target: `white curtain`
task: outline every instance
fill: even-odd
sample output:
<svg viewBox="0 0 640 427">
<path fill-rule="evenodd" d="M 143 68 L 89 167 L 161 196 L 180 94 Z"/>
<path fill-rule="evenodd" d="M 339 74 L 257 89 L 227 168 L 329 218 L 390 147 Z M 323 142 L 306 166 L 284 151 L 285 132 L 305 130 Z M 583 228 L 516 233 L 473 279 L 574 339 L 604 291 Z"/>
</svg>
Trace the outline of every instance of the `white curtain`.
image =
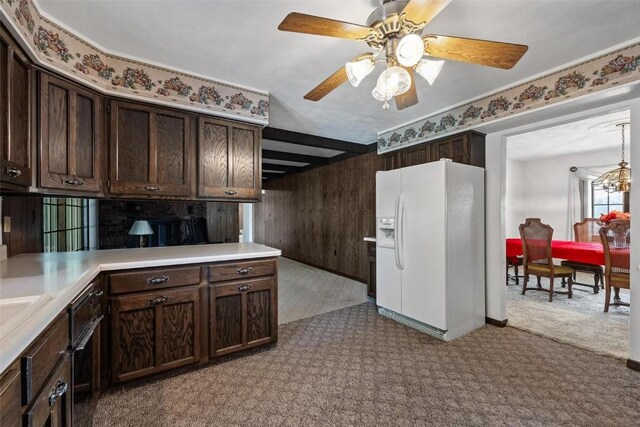
<svg viewBox="0 0 640 427">
<path fill-rule="evenodd" d="M 607 171 L 616 168 L 618 165 L 605 165 L 601 166 L 576 167 L 574 171 L 570 171 L 569 178 L 568 211 L 566 233 L 565 240 L 574 240 L 573 231 L 573 225 L 577 222 L 582 221 L 586 212 L 587 197 L 586 196 L 590 189 L 589 182 L 594 180 Z"/>
</svg>

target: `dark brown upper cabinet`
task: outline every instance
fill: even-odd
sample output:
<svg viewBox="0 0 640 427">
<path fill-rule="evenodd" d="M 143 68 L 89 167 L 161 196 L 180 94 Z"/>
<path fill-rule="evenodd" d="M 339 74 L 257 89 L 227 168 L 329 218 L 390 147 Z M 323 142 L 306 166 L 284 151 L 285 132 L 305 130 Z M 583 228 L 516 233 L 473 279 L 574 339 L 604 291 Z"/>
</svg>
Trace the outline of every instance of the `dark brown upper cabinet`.
<svg viewBox="0 0 640 427">
<path fill-rule="evenodd" d="M 171 197 L 190 197 L 191 146 L 189 135 L 189 115 L 145 105 L 112 101 L 110 111 L 110 174 L 109 193 L 122 196 Z"/>
<path fill-rule="evenodd" d="M 41 72 L 40 77 L 40 110 L 39 133 L 40 140 L 39 149 L 39 186 L 43 188 L 63 189 L 75 192 L 91 192 L 96 193 L 101 191 L 101 174 L 102 106 L 100 97 L 75 85 Z"/>
<path fill-rule="evenodd" d="M 261 132 L 260 127 L 215 119 L 200 117 L 199 122 L 198 155 L 198 196 L 202 198 L 253 201 L 259 201 L 261 196 Z"/>
<path fill-rule="evenodd" d="M 32 93 L 32 70 L 30 62 L 6 30 L 4 26 L 0 26 L 0 141 L 2 157 L 0 161 L 0 180 L 3 188 L 20 190 L 29 187 L 32 183 L 31 156 L 31 137 L 32 113 L 31 109 Z"/>
</svg>

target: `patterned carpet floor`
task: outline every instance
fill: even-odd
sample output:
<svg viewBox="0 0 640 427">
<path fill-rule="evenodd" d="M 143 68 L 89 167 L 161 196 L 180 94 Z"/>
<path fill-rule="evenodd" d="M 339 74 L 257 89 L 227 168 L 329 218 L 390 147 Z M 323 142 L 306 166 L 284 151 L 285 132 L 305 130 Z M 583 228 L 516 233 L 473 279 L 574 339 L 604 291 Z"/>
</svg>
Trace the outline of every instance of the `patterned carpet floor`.
<svg viewBox="0 0 640 427">
<path fill-rule="evenodd" d="M 431 426 L 606 425 L 640 426 L 640 373 L 627 369 L 622 361 L 515 329 L 486 326 L 452 342 L 445 343 L 378 315 L 373 304 L 365 303 L 281 326 L 277 345 L 238 357 L 221 359 L 210 365 L 146 381 L 108 392 L 99 401 L 95 422 L 97 426 L 147 425 L 152 426 Z"/>
<path fill-rule="evenodd" d="M 518 287 L 514 284 L 507 287 L 507 311 L 508 325 L 607 355 L 627 360 L 629 350 L 629 307 L 611 306 L 608 313 L 604 312 L 605 291 L 601 290 L 598 294 L 594 294 L 591 288 L 580 286 L 573 286 L 573 298 L 568 299 L 566 295 L 556 295 L 551 303 L 548 302 L 548 294 L 540 291 L 527 291 L 525 295 L 521 295 L 522 281 Z M 593 283 L 593 276 L 578 272 L 578 281 L 585 283 Z M 623 301 L 629 301 L 629 290 L 621 290 L 620 295 Z M 548 279 L 542 278 L 542 286 L 548 288 Z M 528 286 L 535 286 L 535 277 L 532 278 Z"/>
<path fill-rule="evenodd" d="M 278 281 L 278 304 L 279 324 L 286 323 L 354 305 L 368 301 L 366 288 L 366 284 L 331 273 L 281 256 L 278 261 L 279 274 Z"/>
</svg>

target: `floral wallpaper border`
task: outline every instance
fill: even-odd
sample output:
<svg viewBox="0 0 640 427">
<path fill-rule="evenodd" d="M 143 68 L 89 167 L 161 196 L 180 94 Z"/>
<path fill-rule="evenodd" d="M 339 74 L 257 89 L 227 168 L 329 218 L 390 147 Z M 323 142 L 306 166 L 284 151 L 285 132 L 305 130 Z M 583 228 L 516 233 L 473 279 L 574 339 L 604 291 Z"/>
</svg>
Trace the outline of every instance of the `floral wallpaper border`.
<svg viewBox="0 0 640 427">
<path fill-rule="evenodd" d="M 10 22 L 19 31 L 24 43 L 38 59 L 41 64 L 88 84 L 106 93 L 117 94 L 136 98 L 186 106 L 190 109 L 203 111 L 212 114 L 267 125 L 269 120 L 269 92 L 262 92 L 220 82 L 162 67 L 110 54 L 97 48 L 88 41 L 81 38 L 42 16 L 33 0 L 0 0 L 0 9 L 4 18 Z"/>
<path fill-rule="evenodd" d="M 378 134 L 377 147 L 378 154 L 396 150 L 471 128 L 499 118 L 518 114 L 550 104 L 634 81 L 640 80 L 640 42 L 588 60 L 567 68 L 473 101 L 447 111 L 422 118 L 414 122 Z"/>
</svg>

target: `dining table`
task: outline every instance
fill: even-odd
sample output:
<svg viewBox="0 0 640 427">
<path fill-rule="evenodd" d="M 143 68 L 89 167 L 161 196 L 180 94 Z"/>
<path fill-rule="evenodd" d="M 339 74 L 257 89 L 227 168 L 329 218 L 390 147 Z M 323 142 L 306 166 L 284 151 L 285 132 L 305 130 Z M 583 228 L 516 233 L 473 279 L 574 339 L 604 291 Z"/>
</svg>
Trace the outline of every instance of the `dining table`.
<svg viewBox="0 0 640 427">
<path fill-rule="evenodd" d="M 575 263 L 590 264 L 600 266 L 605 265 L 604 250 L 602 244 L 595 242 L 582 242 L 558 240 L 551 240 L 551 247 L 552 257 L 555 258 L 570 261 Z M 506 238 L 506 257 L 510 258 L 524 255 L 521 238 Z M 593 287 L 594 293 L 598 293 L 599 289 L 597 284 Z"/>
</svg>

